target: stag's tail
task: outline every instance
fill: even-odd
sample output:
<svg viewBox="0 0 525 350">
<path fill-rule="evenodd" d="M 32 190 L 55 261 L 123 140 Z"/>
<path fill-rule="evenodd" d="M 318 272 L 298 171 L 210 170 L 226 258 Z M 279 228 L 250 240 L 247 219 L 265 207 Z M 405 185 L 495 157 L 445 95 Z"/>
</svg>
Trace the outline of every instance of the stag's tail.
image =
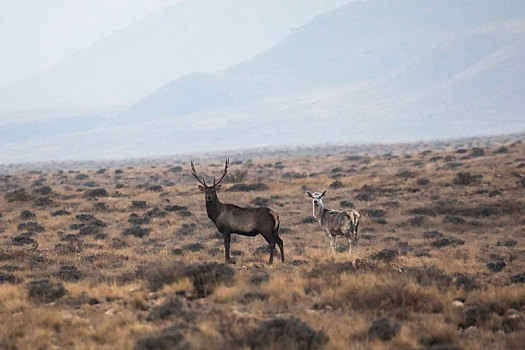
<svg viewBox="0 0 525 350">
<path fill-rule="evenodd" d="M 273 232 L 276 234 L 278 234 L 279 226 L 280 226 L 280 222 L 278 214 L 274 211 L 270 209 L 270 214 L 273 216 L 274 220 Z"/>
</svg>

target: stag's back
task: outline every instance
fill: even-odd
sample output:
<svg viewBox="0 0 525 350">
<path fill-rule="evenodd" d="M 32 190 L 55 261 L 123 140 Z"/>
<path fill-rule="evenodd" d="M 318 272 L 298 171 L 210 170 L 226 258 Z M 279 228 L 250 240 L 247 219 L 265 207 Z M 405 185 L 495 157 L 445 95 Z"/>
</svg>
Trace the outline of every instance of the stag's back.
<svg viewBox="0 0 525 350">
<path fill-rule="evenodd" d="M 243 208 L 229 203 L 217 220 L 216 225 L 228 226 L 231 232 L 244 233 L 252 233 L 271 232 L 276 227 L 278 227 L 278 216 L 274 211 L 266 207 L 250 208 Z"/>
</svg>

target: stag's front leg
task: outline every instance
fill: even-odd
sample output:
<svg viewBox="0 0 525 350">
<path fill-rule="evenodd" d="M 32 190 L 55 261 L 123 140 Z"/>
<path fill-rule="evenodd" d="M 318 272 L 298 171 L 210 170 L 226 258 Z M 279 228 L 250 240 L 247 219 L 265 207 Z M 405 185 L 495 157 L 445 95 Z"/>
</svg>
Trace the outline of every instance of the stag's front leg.
<svg viewBox="0 0 525 350">
<path fill-rule="evenodd" d="M 352 251 L 352 239 L 349 237 L 348 236 L 349 248 L 348 255 L 351 255 Z"/>
<path fill-rule="evenodd" d="M 225 256 L 225 261 L 226 263 L 230 263 L 232 262 L 230 258 L 230 247 L 231 237 L 231 233 L 224 233 L 224 238 Z"/>
</svg>

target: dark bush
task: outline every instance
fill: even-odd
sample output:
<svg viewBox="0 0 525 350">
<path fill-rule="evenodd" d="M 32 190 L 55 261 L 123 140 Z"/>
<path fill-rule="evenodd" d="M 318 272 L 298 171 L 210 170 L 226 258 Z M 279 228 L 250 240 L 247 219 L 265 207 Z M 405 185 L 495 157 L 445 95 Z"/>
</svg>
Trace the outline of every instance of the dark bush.
<svg viewBox="0 0 525 350">
<path fill-rule="evenodd" d="M 392 261 L 394 259 L 399 256 L 399 250 L 395 249 L 386 248 L 372 255 L 371 256 L 372 259 L 377 260 L 388 262 Z"/>
<path fill-rule="evenodd" d="M 12 240 L 13 244 L 19 246 L 26 244 L 31 244 L 35 243 L 35 240 L 30 236 L 33 234 L 29 233 L 25 233 L 18 236 L 13 237 Z"/>
<path fill-rule="evenodd" d="M 466 220 L 459 216 L 447 215 L 443 220 L 444 223 L 459 224 L 465 224 L 466 222 Z"/>
<path fill-rule="evenodd" d="M 464 329 L 470 326 L 479 326 L 488 320 L 490 316 L 490 312 L 487 308 L 480 306 L 475 306 L 467 308 L 463 311 L 463 317 L 460 323 L 460 327 Z"/>
<path fill-rule="evenodd" d="M 506 333 L 522 331 L 525 329 L 525 324 L 523 318 L 517 310 L 513 309 L 509 309 L 505 314 L 502 322 L 501 329 Z"/>
<path fill-rule="evenodd" d="M 13 284 L 17 282 L 17 280 L 15 276 L 11 274 L 7 274 L 2 272 L 0 272 L 0 285 L 4 284 L 5 283 L 11 283 Z"/>
<path fill-rule="evenodd" d="M 257 292 L 250 292 L 246 293 L 241 297 L 240 302 L 240 303 L 244 304 L 248 304 L 252 302 L 257 300 L 262 301 L 266 300 L 269 296 L 265 293 L 255 291 Z"/>
<path fill-rule="evenodd" d="M 495 198 L 493 197 L 499 196 L 503 193 L 502 192 L 498 190 L 493 190 L 488 193 L 488 196 L 491 198 Z"/>
<path fill-rule="evenodd" d="M 180 166 L 174 166 L 170 168 L 167 170 L 170 172 L 178 173 L 176 172 L 180 172 L 184 169 Z"/>
<path fill-rule="evenodd" d="M 27 210 L 25 210 L 21 212 L 21 219 L 26 220 L 35 218 L 36 216 L 35 214 Z"/>
<path fill-rule="evenodd" d="M 257 206 L 267 206 L 268 204 L 268 199 L 260 197 L 257 197 L 251 201 L 251 203 Z"/>
<path fill-rule="evenodd" d="M 76 253 L 80 252 L 79 245 L 71 243 L 59 243 L 55 245 L 54 250 L 58 255 L 66 255 Z"/>
<path fill-rule="evenodd" d="M 41 196 L 37 198 L 34 203 L 35 203 L 36 207 L 37 206 L 43 207 L 51 205 L 54 202 L 47 196 Z"/>
<path fill-rule="evenodd" d="M 61 209 L 56 211 L 51 214 L 52 216 L 56 216 L 71 215 L 71 212 L 70 212 L 66 210 Z"/>
<path fill-rule="evenodd" d="M 164 209 L 169 212 L 186 211 L 188 210 L 187 206 L 171 205 L 167 206 Z"/>
<path fill-rule="evenodd" d="M 5 194 L 4 197 L 8 203 L 11 203 L 17 201 L 23 202 L 31 200 L 32 198 L 26 191 L 25 189 L 18 189 L 12 191 Z"/>
<path fill-rule="evenodd" d="M 94 188 L 96 189 L 92 189 L 85 192 L 85 196 L 88 198 L 107 197 L 108 195 L 108 191 L 103 188 Z"/>
<path fill-rule="evenodd" d="M 112 239 L 111 246 L 115 249 L 122 249 L 128 247 L 129 245 L 127 242 L 116 237 Z"/>
<path fill-rule="evenodd" d="M 106 212 L 110 209 L 108 207 L 105 203 L 99 202 L 100 203 L 95 203 L 93 206 L 93 208 L 95 211 Z"/>
<path fill-rule="evenodd" d="M 340 181 L 337 180 L 333 182 L 328 186 L 332 189 L 336 189 L 343 188 L 344 186 L 344 184 Z"/>
<path fill-rule="evenodd" d="M 316 331 L 299 319 L 293 317 L 288 319 L 278 318 L 263 322 L 253 331 L 249 333 L 245 341 L 247 345 L 253 350 L 271 348 L 307 350 L 322 349 L 329 339 L 322 331 Z"/>
<path fill-rule="evenodd" d="M 417 177 L 415 173 L 408 170 L 400 170 L 396 175 L 396 177 L 404 178 L 405 179 Z"/>
<path fill-rule="evenodd" d="M 428 231 L 423 233 L 423 238 L 430 239 L 439 238 L 443 237 L 443 234 L 441 232 L 437 231 Z"/>
<path fill-rule="evenodd" d="M 293 171 L 291 172 L 286 172 L 281 175 L 282 178 L 287 179 L 298 179 L 305 178 L 307 177 L 306 173 L 300 173 Z"/>
<path fill-rule="evenodd" d="M 419 178 L 417 181 L 417 185 L 421 186 L 425 186 L 430 184 L 430 180 L 429 180 L 425 178 Z"/>
<path fill-rule="evenodd" d="M 131 213 L 129 217 L 128 222 L 133 225 L 138 225 L 149 224 L 150 222 L 150 218 L 146 216 L 142 217 L 141 217 L 134 213 Z"/>
<path fill-rule="evenodd" d="M 236 271 L 226 264 L 210 263 L 186 265 L 180 262 L 168 266 L 160 265 L 154 267 L 145 275 L 149 288 L 153 291 L 160 289 L 163 285 L 172 283 L 182 278 L 189 278 L 193 284 L 194 290 L 198 297 L 205 297 L 213 292 L 214 287 L 221 283 L 230 282 Z"/>
<path fill-rule="evenodd" d="M 192 224 L 183 224 L 181 228 L 176 232 L 179 234 L 184 235 L 188 235 L 192 234 L 195 230 L 196 228 L 196 224 L 194 223 L 190 223 Z"/>
<path fill-rule="evenodd" d="M 420 268 L 406 269 L 405 272 L 412 276 L 416 279 L 417 283 L 423 286 L 435 285 L 442 290 L 446 290 L 450 286 L 452 282 L 452 277 L 446 274 L 441 270 L 434 267 L 428 268 Z"/>
<path fill-rule="evenodd" d="M 173 331 L 167 328 L 157 335 L 151 335 L 140 339 L 136 342 L 134 350 L 162 350 L 181 349 L 183 350 L 191 348 L 185 337 L 180 331 Z"/>
<path fill-rule="evenodd" d="M 262 283 L 265 282 L 269 281 L 270 277 L 269 273 L 265 271 L 254 271 L 256 272 L 252 273 L 249 279 L 250 283 L 253 284 L 257 285 Z"/>
<path fill-rule="evenodd" d="M 167 214 L 167 212 L 157 207 L 154 207 L 154 208 L 146 213 L 147 216 L 151 218 L 162 218 L 166 216 Z"/>
<path fill-rule="evenodd" d="M 470 185 L 477 184 L 482 177 L 482 175 L 473 175 L 472 176 L 470 172 L 461 172 L 457 173 L 456 177 L 453 181 L 454 184 L 459 185 Z"/>
<path fill-rule="evenodd" d="M 51 187 L 47 186 L 43 186 L 39 188 L 38 188 L 33 191 L 34 192 L 37 194 L 45 196 L 45 195 L 49 195 L 51 192 Z"/>
<path fill-rule="evenodd" d="M 306 224 L 317 223 L 317 219 L 313 216 L 309 216 L 301 220 L 301 223 Z"/>
<path fill-rule="evenodd" d="M 72 265 L 62 265 L 59 270 L 54 275 L 58 278 L 65 281 L 76 281 L 80 280 L 83 276 L 83 274 L 78 270 L 76 266 Z"/>
<path fill-rule="evenodd" d="M 145 209 L 147 205 L 146 201 L 131 201 L 131 206 L 132 208 Z"/>
<path fill-rule="evenodd" d="M 518 283 L 525 283 L 525 272 L 520 272 L 522 273 L 519 273 L 510 277 L 510 282 L 513 283 L 517 284 Z"/>
<path fill-rule="evenodd" d="M 101 231 L 100 227 L 95 225 L 87 225 L 85 226 L 80 228 L 79 230 L 79 234 L 82 235 L 94 235 L 100 233 Z"/>
<path fill-rule="evenodd" d="M 413 215 L 419 215 L 436 216 L 436 213 L 432 208 L 428 207 L 419 207 L 417 208 L 411 209 L 407 212 L 410 214 Z"/>
<path fill-rule="evenodd" d="M 486 264 L 487 269 L 488 269 L 494 272 L 501 272 L 504 268 L 506 265 L 507 264 L 503 261 L 496 261 L 494 262 L 490 262 Z"/>
<path fill-rule="evenodd" d="M 484 150 L 478 147 L 474 147 L 471 151 L 470 156 L 473 157 L 480 157 L 485 155 L 485 154 Z"/>
<path fill-rule="evenodd" d="M 410 225 L 416 227 L 418 227 L 422 226 L 425 220 L 425 217 L 420 215 L 416 216 L 415 216 L 409 220 Z"/>
<path fill-rule="evenodd" d="M 499 241 L 495 244 L 498 246 L 512 247 L 516 246 L 518 242 L 515 240 L 502 240 L 504 241 Z"/>
<path fill-rule="evenodd" d="M 361 212 L 361 214 L 368 215 L 366 216 L 377 218 L 385 216 L 387 213 L 385 210 L 381 209 L 362 209 Z"/>
<path fill-rule="evenodd" d="M 388 341 L 395 337 L 399 332 L 401 328 L 400 324 L 395 322 L 391 322 L 386 318 L 381 318 L 379 319 L 375 319 L 372 323 L 370 328 L 368 332 L 369 336 L 373 338 L 377 338 L 383 341 Z"/>
<path fill-rule="evenodd" d="M 35 222 L 26 222 L 18 225 L 17 228 L 20 231 L 26 230 L 28 231 L 39 232 L 43 232 L 45 231 L 44 227 Z"/>
<path fill-rule="evenodd" d="M 183 246 L 181 248 L 182 251 L 186 251 L 197 252 L 202 250 L 206 247 L 201 243 L 197 243 L 199 242 L 195 243 L 191 243 Z"/>
<path fill-rule="evenodd" d="M 148 321 L 162 320 L 174 316 L 181 317 L 185 315 L 186 312 L 184 303 L 180 299 L 176 297 L 172 297 L 161 305 L 155 306 L 150 310 L 149 314 L 146 319 Z"/>
<path fill-rule="evenodd" d="M 121 233 L 124 235 L 130 235 L 141 238 L 149 234 L 151 230 L 150 228 L 143 228 L 140 226 L 136 225 L 132 227 L 126 229 Z"/>
<path fill-rule="evenodd" d="M 37 280 L 29 282 L 27 286 L 28 290 L 29 298 L 37 300 L 43 302 L 52 302 L 64 296 L 68 292 L 61 283 L 57 282 L 52 282 L 47 279 L 42 280 Z"/>
<path fill-rule="evenodd" d="M 89 214 L 78 214 L 77 216 L 76 214 L 76 219 L 80 221 L 84 221 L 84 222 L 92 220 L 95 218 L 93 215 Z"/>
<path fill-rule="evenodd" d="M 476 281 L 474 277 L 466 275 L 460 275 L 456 278 L 455 285 L 458 288 L 462 288 L 467 292 L 471 291 L 475 289 L 479 289 L 480 287 L 479 283 Z"/>
<path fill-rule="evenodd" d="M 252 184 L 236 184 L 230 187 L 227 191 L 232 192 L 239 191 L 243 192 L 256 191 L 264 191 L 268 189 L 268 186 L 263 183 L 256 183 Z"/>
<path fill-rule="evenodd" d="M 343 200 L 344 201 L 340 201 L 340 203 L 339 203 L 341 207 L 352 208 L 354 207 L 354 203 L 353 203 L 349 201 Z"/>
<path fill-rule="evenodd" d="M 466 242 L 464 240 L 456 238 L 441 238 L 431 243 L 431 246 L 436 248 L 440 248 L 451 245 L 462 245 Z"/>
</svg>

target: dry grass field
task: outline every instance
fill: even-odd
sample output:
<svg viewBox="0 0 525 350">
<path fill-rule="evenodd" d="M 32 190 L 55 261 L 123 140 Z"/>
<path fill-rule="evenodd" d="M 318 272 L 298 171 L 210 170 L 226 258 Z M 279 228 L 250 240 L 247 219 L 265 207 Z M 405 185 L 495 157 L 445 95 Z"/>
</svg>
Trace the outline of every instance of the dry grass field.
<svg viewBox="0 0 525 350">
<path fill-rule="evenodd" d="M 515 139 L 504 143 L 475 141 L 407 146 L 389 145 L 352 152 L 281 157 L 231 158 L 230 171 L 218 196 L 222 201 L 245 206 L 268 205 L 280 214 L 286 261 L 267 265 L 269 253 L 264 239 L 233 235 L 231 249 L 235 264 L 224 264 L 223 239 L 206 215 L 204 199 L 189 171 L 189 159 L 178 163 L 91 170 L 31 171 L 0 174 L 0 349 L 430 349 L 523 349 L 525 333 L 525 143 Z M 304 192 L 328 190 L 324 202 L 329 209 L 354 208 L 361 212 L 359 247 L 348 257 L 346 240 L 339 239 L 338 254 L 332 254 L 328 240 L 312 217 L 312 204 Z M 208 161 L 196 159 L 196 170 L 208 179 L 221 174 L 225 160 Z M 367 259 L 356 267 L 351 260 Z"/>
</svg>

